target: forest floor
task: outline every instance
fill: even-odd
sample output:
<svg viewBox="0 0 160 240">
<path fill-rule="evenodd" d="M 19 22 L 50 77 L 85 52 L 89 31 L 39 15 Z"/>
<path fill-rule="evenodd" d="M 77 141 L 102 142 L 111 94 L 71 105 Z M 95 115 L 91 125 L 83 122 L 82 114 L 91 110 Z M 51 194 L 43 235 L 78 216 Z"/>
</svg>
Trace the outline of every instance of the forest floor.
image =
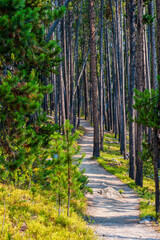
<svg viewBox="0 0 160 240">
<path fill-rule="evenodd" d="M 93 189 L 93 194 L 87 193 L 86 196 L 88 200 L 88 206 L 87 213 L 91 221 L 91 226 L 94 230 L 97 235 L 97 239 L 108 239 L 113 240 L 120 239 L 135 240 L 140 239 L 151 240 L 160 239 L 160 233 L 155 231 L 151 224 L 147 224 L 139 223 L 139 200 L 137 196 L 132 189 L 131 189 L 117 178 L 109 173 L 103 168 L 99 165 L 97 161 L 91 158 L 93 151 L 93 129 L 87 121 L 81 119 L 81 126 L 86 129 L 86 133 L 80 142 L 81 149 L 81 153 L 86 153 L 85 157 L 81 165 L 81 169 L 85 169 L 85 173 L 88 177 L 89 182 L 88 185 Z M 123 191 L 123 194 L 118 193 Z"/>
</svg>

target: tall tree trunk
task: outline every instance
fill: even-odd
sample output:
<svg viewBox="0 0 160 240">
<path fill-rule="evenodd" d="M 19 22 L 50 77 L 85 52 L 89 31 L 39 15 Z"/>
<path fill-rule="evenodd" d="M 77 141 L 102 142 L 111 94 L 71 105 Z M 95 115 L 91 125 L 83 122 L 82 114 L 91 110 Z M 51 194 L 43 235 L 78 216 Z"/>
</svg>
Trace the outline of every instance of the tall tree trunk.
<svg viewBox="0 0 160 240">
<path fill-rule="evenodd" d="M 145 35 L 144 33 L 145 39 L 144 38 L 145 42 L 145 50 L 146 64 L 146 76 L 147 82 L 146 86 L 147 84 L 147 90 L 148 88 L 150 92 L 151 91 L 151 87 L 150 76 L 150 68 L 148 54 L 149 49 L 148 48 L 147 37 L 147 33 L 146 35 L 147 30 L 145 30 Z"/>
<path fill-rule="evenodd" d="M 151 48 L 152 62 L 151 67 L 152 65 L 152 88 L 154 89 L 158 88 L 157 77 L 157 66 L 156 51 L 155 36 L 155 20 L 153 19 L 153 21 L 150 27 L 151 41 Z M 149 14 L 151 14 L 153 18 L 154 17 L 155 13 L 154 15 L 154 7 L 153 0 L 152 0 L 150 4 L 149 5 Z"/>
<path fill-rule="evenodd" d="M 129 37 L 130 38 L 129 32 L 130 26 L 129 28 L 130 24 L 130 10 L 128 0 L 126 0 L 126 11 L 127 17 L 124 18 L 124 24 L 125 32 L 124 30 L 125 44 L 125 70 L 126 68 L 125 75 L 125 100 L 126 110 L 128 106 L 128 111 L 129 109 L 129 99 L 128 99 L 130 95 L 130 89 L 129 85 L 130 81 L 130 56 L 129 52 L 130 48 L 130 41 Z M 126 117 L 126 122 L 127 120 L 127 115 Z M 128 92 L 127 90 L 128 88 Z"/>
<path fill-rule="evenodd" d="M 135 113 L 133 112 L 135 112 L 133 108 L 133 92 L 135 85 L 135 55 L 136 51 L 135 46 L 135 16 L 136 2 L 135 0 L 131 0 L 130 3 L 130 75 L 129 94 L 129 111 L 131 119 L 130 118 L 129 125 L 129 176 L 133 179 L 135 179 L 135 125 L 134 121 L 131 120 L 134 119 Z"/>
<path fill-rule="evenodd" d="M 159 79 L 160 77 L 160 0 L 156 0 L 156 4 L 157 20 L 157 47 L 158 63 L 158 77 L 159 75 L 158 79 L 159 81 L 158 82 L 159 96 L 158 109 L 160 112 L 160 79 Z M 160 123 L 160 120 L 159 118 L 159 122 Z M 159 126 L 160 126 L 160 124 L 159 123 Z"/>
<path fill-rule="evenodd" d="M 143 90 L 144 83 L 143 82 L 143 19 L 142 21 L 143 15 L 143 0 L 137 0 L 137 89 L 142 92 Z M 137 127 L 137 155 L 136 168 L 137 166 L 136 173 L 136 184 L 140 186 L 143 186 L 143 162 L 141 158 L 142 150 L 143 131 L 143 127 L 142 124 L 138 124 Z"/>
<path fill-rule="evenodd" d="M 158 170 L 157 168 L 159 164 L 160 154 L 160 149 L 158 147 L 159 142 L 158 141 L 160 140 L 159 138 L 158 140 L 159 136 L 160 129 L 156 130 L 154 130 L 155 136 L 156 139 L 154 140 L 153 147 L 153 156 L 154 164 L 155 176 L 155 180 L 156 198 L 156 213 L 159 213 L 160 211 L 160 206 L 159 197 L 160 193 L 159 188 L 159 181 Z M 157 22 L 157 46 L 158 64 L 158 76 L 160 76 L 160 0 L 156 0 L 156 4 Z M 158 112 L 160 112 L 160 80 L 158 77 L 158 88 L 159 92 L 158 105 Z M 159 127 L 160 125 L 160 117 L 159 119 Z"/>
<path fill-rule="evenodd" d="M 121 72 L 122 76 L 122 81 L 121 85 L 122 83 L 121 89 L 122 87 L 121 91 L 122 99 L 122 108 L 123 124 L 123 130 L 122 128 L 123 136 L 123 140 L 122 138 L 123 144 L 123 155 L 125 160 L 126 156 L 126 117 L 125 100 L 125 82 L 124 65 L 124 57 L 123 36 L 123 15 L 122 0 L 120 0 L 121 18 L 120 16 L 121 24 L 121 56 L 122 74 Z"/>
<path fill-rule="evenodd" d="M 123 67 L 123 56 L 122 52 L 123 52 L 121 40 L 121 36 L 122 32 L 120 32 L 120 24 L 119 9 L 119 5 L 118 0 L 116 0 L 116 26 L 117 38 L 118 62 L 118 73 L 119 77 L 118 86 L 119 100 L 120 118 L 120 122 L 119 126 L 120 130 L 119 132 L 120 134 L 121 152 L 122 153 L 124 153 L 126 149 L 125 148 L 125 131 L 124 114 L 124 103 L 123 84 L 124 80 Z M 122 30 L 122 27 L 121 28 Z"/>
<path fill-rule="evenodd" d="M 99 149 L 99 136 L 98 111 L 98 80 L 96 74 L 96 51 L 95 32 L 95 21 L 94 4 L 94 0 L 90 0 L 89 3 L 89 9 L 90 27 L 90 40 L 91 58 L 91 66 L 90 68 L 91 72 L 92 90 L 92 96 L 93 112 L 93 116 L 94 134 L 94 139 L 93 156 L 95 157 L 99 157 L 100 154 Z"/>
<path fill-rule="evenodd" d="M 119 89 L 118 83 L 119 81 L 119 75 L 118 64 L 116 60 L 117 59 L 118 59 L 117 45 L 116 38 L 116 28 L 115 24 L 114 13 L 113 9 L 112 0 L 110 0 L 110 6 L 112 14 L 112 25 L 113 43 L 113 49 L 112 64 L 112 68 L 113 84 L 114 102 L 114 127 L 115 137 L 117 137 L 118 129 L 118 107 Z"/>
<path fill-rule="evenodd" d="M 62 61 L 59 66 L 59 90 L 60 98 L 59 96 L 60 102 L 59 101 L 60 105 L 60 113 L 59 111 L 60 119 L 60 125 L 63 125 L 65 122 L 66 117 L 65 116 L 65 102 L 64 89 L 65 91 L 64 87 L 63 70 L 63 66 Z M 60 42 L 61 47 L 63 50 L 63 42 L 62 25 L 62 21 L 61 21 L 58 28 L 58 38 Z M 62 51 L 60 54 L 60 58 L 62 58 Z"/>
<path fill-rule="evenodd" d="M 108 130 L 111 131 L 109 130 L 113 129 L 113 118 L 112 101 L 112 94 L 111 77 L 110 55 L 109 42 L 108 30 L 106 28 L 105 35 L 105 50 L 106 54 L 105 52 L 106 58 L 106 71 L 107 87 L 107 104 L 108 120 Z"/>
<path fill-rule="evenodd" d="M 100 150 L 104 151 L 103 150 L 103 137 L 104 133 L 103 120 L 103 87 L 104 89 L 103 83 L 104 79 L 103 81 L 103 14 L 104 0 L 101 0 L 101 24 L 100 41 Z"/>
<path fill-rule="evenodd" d="M 54 84 L 54 99 L 55 109 L 54 107 L 55 113 L 55 124 L 58 124 L 58 115 L 57 117 L 58 111 L 58 103 L 57 94 L 58 96 L 57 89 L 57 85 L 56 76 L 57 75 L 53 74 Z"/>
<path fill-rule="evenodd" d="M 157 133 L 159 132 L 155 129 L 153 129 L 152 132 L 152 141 L 153 155 L 153 159 L 154 171 L 155 187 L 155 193 L 156 197 L 155 199 L 156 213 L 158 214 L 160 210 L 160 201 L 159 196 L 160 198 L 159 182 L 158 165 L 159 157 L 158 140 Z M 158 215 L 157 217 L 159 217 Z"/>
<path fill-rule="evenodd" d="M 65 111 L 66 119 L 69 119 L 69 85 L 68 78 L 67 63 L 67 56 L 66 41 L 66 28 L 65 19 L 66 21 L 65 15 L 62 20 L 62 34 L 63 50 L 64 66 L 64 72 L 63 77 L 64 75 L 64 79 L 65 87 L 64 85 L 65 91 Z"/>
<path fill-rule="evenodd" d="M 73 47 L 72 34 L 72 26 L 71 11 L 69 11 L 69 49 L 70 63 L 70 67 L 69 71 L 70 77 L 70 109 L 69 107 L 70 111 L 70 121 L 72 125 L 73 123 L 73 94 L 74 84 L 73 79 L 74 81 L 73 65 L 73 55 L 72 51 Z"/>
<path fill-rule="evenodd" d="M 53 92 L 51 92 L 50 95 L 50 115 L 52 115 L 52 112 L 54 108 L 54 103 Z M 54 83 L 53 80 L 53 73 L 51 72 L 50 76 L 51 82 L 52 87 Z"/>
</svg>

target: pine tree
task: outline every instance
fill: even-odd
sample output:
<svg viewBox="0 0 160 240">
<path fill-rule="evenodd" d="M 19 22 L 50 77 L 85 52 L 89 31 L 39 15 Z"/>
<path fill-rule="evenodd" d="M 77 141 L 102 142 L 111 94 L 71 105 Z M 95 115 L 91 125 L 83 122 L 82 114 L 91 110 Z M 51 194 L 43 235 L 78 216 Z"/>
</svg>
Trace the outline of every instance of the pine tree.
<svg viewBox="0 0 160 240">
<path fill-rule="evenodd" d="M 46 132 L 54 133 L 54 127 L 45 123 L 47 118 L 41 116 L 41 105 L 45 93 L 52 91 L 52 85 L 44 86 L 41 78 L 42 74 L 47 77 L 50 71 L 54 71 L 60 60 L 57 54 L 60 52 L 60 48 L 55 41 L 49 41 L 47 44 L 44 39 L 45 33 L 45 28 L 49 26 L 50 22 L 63 12 L 60 10 L 59 14 L 57 10 L 52 12 L 50 11 L 51 7 L 50 2 L 43 3 L 41 0 L 36 1 L 17 1 L 5 0 L 0 2 L 0 23 L 1 27 L 0 36 L 0 73 L 1 77 L 0 94 L 1 101 L 0 106 L 0 129 L 1 139 L 0 144 L 1 150 L 0 163 L 10 172 L 25 165 L 31 167 L 34 161 L 39 158 L 40 150 L 49 141 L 50 137 L 46 138 Z"/>
</svg>

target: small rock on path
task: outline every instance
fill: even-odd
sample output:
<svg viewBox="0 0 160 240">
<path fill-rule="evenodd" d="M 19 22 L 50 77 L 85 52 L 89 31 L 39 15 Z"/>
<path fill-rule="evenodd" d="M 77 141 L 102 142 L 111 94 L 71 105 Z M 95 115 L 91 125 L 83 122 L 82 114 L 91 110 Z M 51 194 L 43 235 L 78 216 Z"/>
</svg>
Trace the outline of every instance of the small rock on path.
<svg viewBox="0 0 160 240">
<path fill-rule="evenodd" d="M 136 240 L 140 239 L 147 240 L 153 240 L 160 239 L 160 234 L 153 229 L 150 224 L 139 224 L 139 201 L 137 196 L 132 189 L 131 189 L 114 176 L 109 173 L 98 164 L 95 160 L 91 159 L 93 151 L 93 127 L 91 127 L 87 121 L 81 119 L 81 126 L 85 128 L 87 131 L 80 143 L 82 153 L 87 153 L 82 163 L 80 168 L 86 170 L 86 174 L 89 179 L 89 185 L 93 191 L 93 195 L 88 193 L 87 193 L 86 197 L 88 198 L 88 208 L 87 212 L 93 222 L 91 225 L 95 232 L 98 236 L 97 239 L 106 239 L 115 240 L 119 239 L 126 240 Z M 116 191 L 123 190 L 122 198 L 118 197 L 118 194 L 114 194 L 106 195 L 105 190 L 107 187 L 112 188 Z"/>
</svg>

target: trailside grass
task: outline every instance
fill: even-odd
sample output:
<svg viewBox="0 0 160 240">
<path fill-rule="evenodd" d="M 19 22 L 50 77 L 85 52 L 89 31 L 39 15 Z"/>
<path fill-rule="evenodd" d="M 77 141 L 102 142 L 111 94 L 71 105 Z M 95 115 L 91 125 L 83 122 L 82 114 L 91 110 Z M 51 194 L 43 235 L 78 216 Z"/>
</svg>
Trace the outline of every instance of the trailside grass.
<svg viewBox="0 0 160 240">
<path fill-rule="evenodd" d="M 82 217 L 76 213 L 75 208 L 80 211 L 86 207 L 83 200 L 72 203 L 74 207 L 71 208 L 70 218 L 67 218 L 66 207 L 64 206 L 61 211 L 61 215 L 58 217 L 58 211 L 56 203 L 52 199 L 52 191 L 46 191 L 38 190 L 34 194 L 29 190 L 24 190 L 18 189 L 11 185 L 4 185 L 0 184 L 0 240 L 8 240 L 12 239 L 17 240 L 53 240 L 64 240 L 68 239 L 87 240 L 91 240 L 95 239 L 94 235 L 92 231 L 86 224 Z"/>
<path fill-rule="evenodd" d="M 67 215 L 67 208 L 65 200 L 61 207 L 61 213 L 59 217 L 58 212 L 58 205 L 55 199 L 55 192 L 51 190 L 42 190 L 41 186 L 38 185 L 34 186 L 34 192 L 32 188 L 27 190 L 20 189 L 15 187 L 13 182 L 10 184 L 4 184 L 0 183 L 0 239 L 3 240 L 65 240 L 69 239 L 80 240 L 92 240 L 97 239 L 95 235 L 91 229 L 84 220 L 84 218 L 87 206 L 87 202 L 86 198 L 82 195 L 77 199 L 71 199 L 70 216 L 68 219 Z M 81 126 L 76 130 L 80 139 L 84 135 L 85 131 Z"/>
<path fill-rule="evenodd" d="M 140 187 L 136 185 L 134 180 L 132 180 L 129 176 L 129 161 L 128 159 L 124 160 L 123 156 L 120 153 L 120 145 L 118 141 L 118 139 L 115 139 L 113 134 L 112 133 L 108 133 L 104 135 L 104 150 L 105 151 L 101 152 L 101 156 L 97 159 L 98 161 L 106 170 L 120 179 L 126 184 L 133 189 L 134 189 L 140 198 L 140 218 L 144 217 L 148 215 L 153 216 L 151 217 L 156 217 L 155 206 L 155 193 L 154 195 L 155 189 L 154 180 L 146 177 L 144 175 L 143 187 Z M 128 150 L 128 146 L 127 144 L 127 148 Z"/>
</svg>

